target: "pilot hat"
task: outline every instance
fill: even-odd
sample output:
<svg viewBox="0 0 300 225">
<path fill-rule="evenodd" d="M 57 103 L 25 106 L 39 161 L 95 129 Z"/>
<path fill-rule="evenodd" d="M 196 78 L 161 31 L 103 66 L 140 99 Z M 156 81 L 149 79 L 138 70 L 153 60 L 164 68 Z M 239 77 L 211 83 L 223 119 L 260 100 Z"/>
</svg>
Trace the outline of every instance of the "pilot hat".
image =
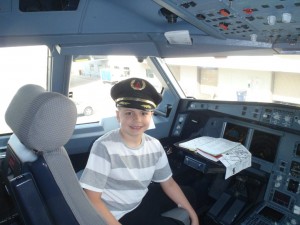
<svg viewBox="0 0 300 225">
<path fill-rule="evenodd" d="M 151 111 L 155 109 L 160 102 L 161 102 L 162 98 L 161 94 L 157 92 L 155 88 L 146 80 L 139 78 L 130 78 L 125 80 L 121 81 L 114 85 L 111 89 L 111 97 L 115 102 L 117 107 L 133 108 L 147 111 Z"/>
</svg>

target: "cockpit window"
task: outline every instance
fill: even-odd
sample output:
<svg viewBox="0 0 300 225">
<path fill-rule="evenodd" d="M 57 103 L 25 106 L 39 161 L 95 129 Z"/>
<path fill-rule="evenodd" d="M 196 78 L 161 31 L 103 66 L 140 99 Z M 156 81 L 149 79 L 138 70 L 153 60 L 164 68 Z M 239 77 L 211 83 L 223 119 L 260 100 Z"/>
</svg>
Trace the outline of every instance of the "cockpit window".
<svg viewBox="0 0 300 225">
<path fill-rule="evenodd" d="M 300 105 L 300 96 L 299 92 L 300 82 L 300 69 L 299 64 L 300 56 L 292 55 L 278 55 L 274 56 L 235 56 L 220 58 L 207 57 L 193 58 L 167 58 L 165 61 L 187 97 L 192 97 L 197 99 L 210 100 L 235 101 L 278 103 L 296 105 Z"/>
<path fill-rule="evenodd" d="M 7 108 L 13 97 L 19 88 L 26 84 L 36 84 L 41 86 L 47 89 L 47 74 L 48 46 L 23 46 L 21 47 L 14 47 L 0 48 L 0 60 L 1 64 L 0 69 L 0 112 L 0 134 L 9 133 L 12 131 L 6 124 L 4 116 Z"/>
<path fill-rule="evenodd" d="M 71 75 L 69 91 L 70 91 L 69 96 L 75 103 L 77 107 L 77 112 L 78 116 L 77 120 L 77 124 L 96 122 L 101 121 L 102 118 L 111 117 L 115 116 L 116 107 L 110 96 L 110 90 L 112 86 L 120 81 L 128 78 L 135 77 L 146 79 L 156 88 L 158 92 L 161 92 L 162 86 L 155 73 L 150 67 L 147 62 L 147 60 L 140 60 L 133 56 L 110 56 L 88 55 L 78 55 L 73 57 L 71 69 Z"/>
</svg>

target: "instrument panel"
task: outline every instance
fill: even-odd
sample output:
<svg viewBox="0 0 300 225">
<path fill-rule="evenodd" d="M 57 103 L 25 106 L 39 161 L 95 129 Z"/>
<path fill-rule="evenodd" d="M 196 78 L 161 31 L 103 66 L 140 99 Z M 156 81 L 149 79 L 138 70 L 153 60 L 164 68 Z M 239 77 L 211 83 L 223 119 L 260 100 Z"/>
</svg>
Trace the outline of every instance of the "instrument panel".
<svg viewBox="0 0 300 225">
<path fill-rule="evenodd" d="M 252 154 L 252 168 L 267 174 L 268 178 L 264 195 L 262 205 L 256 208 L 250 216 L 242 223 L 243 225 L 254 224 L 261 222 L 268 224 L 278 224 L 282 225 L 295 224 L 300 224 L 300 121 L 300 113 L 297 108 L 263 104 L 259 105 L 249 104 L 223 103 L 210 103 L 191 100 L 189 100 L 181 105 L 172 133 L 173 136 L 179 136 L 187 130 L 191 123 L 191 118 L 198 114 L 198 123 L 200 124 L 201 117 L 206 118 L 207 122 L 204 127 L 199 127 L 198 133 L 193 127 L 194 134 L 225 138 L 234 141 L 242 143 Z M 191 157 L 188 161 L 197 160 L 185 165 L 196 165 L 196 170 L 199 166 L 199 160 Z M 201 167 L 208 167 L 206 162 L 200 160 Z M 202 173 L 206 170 L 200 170 Z"/>
<path fill-rule="evenodd" d="M 225 113 L 229 115 L 236 116 L 241 118 L 246 119 L 257 121 L 262 123 L 270 125 L 274 125 L 280 127 L 288 128 L 300 131 L 300 111 L 296 108 L 287 109 L 287 107 L 281 106 L 276 107 L 272 106 L 264 105 L 253 105 L 249 104 L 245 105 L 241 104 L 212 103 L 206 103 L 193 101 L 188 103 L 187 109 L 188 111 L 201 110 L 208 110 Z"/>
</svg>

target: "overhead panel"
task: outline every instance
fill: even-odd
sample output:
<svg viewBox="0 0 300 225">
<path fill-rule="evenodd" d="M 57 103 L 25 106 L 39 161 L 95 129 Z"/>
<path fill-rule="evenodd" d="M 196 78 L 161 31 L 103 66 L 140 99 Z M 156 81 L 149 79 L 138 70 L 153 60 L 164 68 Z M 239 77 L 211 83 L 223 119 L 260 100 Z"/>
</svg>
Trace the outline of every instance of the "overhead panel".
<svg viewBox="0 0 300 225">
<path fill-rule="evenodd" d="M 255 41 L 273 43 L 288 43 L 292 44 L 298 42 L 300 37 L 300 0 L 271 0 L 273 1 L 261 0 L 196 0 L 190 1 L 182 0 L 153 0 L 157 3 L 208 34 L 214 37 L 224 39 L 238 39 Z"/>
</svg>

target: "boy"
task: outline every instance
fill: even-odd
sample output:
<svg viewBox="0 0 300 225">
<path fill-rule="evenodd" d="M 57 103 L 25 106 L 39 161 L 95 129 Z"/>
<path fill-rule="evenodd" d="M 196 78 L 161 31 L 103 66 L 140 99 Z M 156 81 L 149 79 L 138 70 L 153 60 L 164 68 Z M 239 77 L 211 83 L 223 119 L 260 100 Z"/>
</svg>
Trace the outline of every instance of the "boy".
<svg viewBox="0 0 300 225">
<path fill-rule="evenodd" d="M 172 179 L 172 174 L 165 151 L 158 140 L 144 133 L 149 127 L 153 112 L 156 107 L 161 101 L 162 97 L 148 81 L 137 78 L 132 78 L 122 81 L 113 86 L 111 90 L 111 96 L 115 102 L 117 107 L 117 118 L 120 124 L 120 128 L 110 132 L 96 140 L 91 150 L 87 165 L 80 180 L 81 185 L 84 189 L 92 203 L 107 223 L 109 225 L 173 225 L 178 224 L 174 220 L 161 216 L 162 210 L 166 210 L 170 207 L 179 206 L 186 209 L 191 219 L 191 225 L 200 225 L 197 216 L 191 205 L 176 182 Z M 161 193 L 156 189 L 152 188 L 148 192 L 148 187 L 152 181 L 159 183 L 163 191 Z"/>
</svg>

